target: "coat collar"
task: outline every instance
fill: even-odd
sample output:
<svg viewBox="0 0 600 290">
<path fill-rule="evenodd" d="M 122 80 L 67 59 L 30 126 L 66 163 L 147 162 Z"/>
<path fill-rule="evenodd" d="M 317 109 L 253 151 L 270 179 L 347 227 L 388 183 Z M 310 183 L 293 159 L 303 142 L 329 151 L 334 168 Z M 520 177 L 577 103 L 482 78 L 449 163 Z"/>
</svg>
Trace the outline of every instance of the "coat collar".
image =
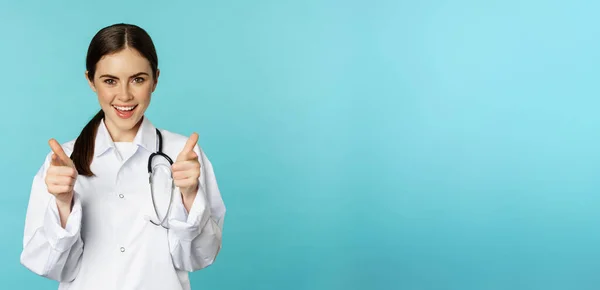
<svg viewBox="0 0 600 290">
<path fill-rule="evenodd" d="M 156 133 L 155 128 L 145 115 L 140 122 L 142 122 L 134 139 L 133 143 L 151 152 L 155 151 L 156 147 Z M 109 149 L 115 147 L 114 142 L 111 137 L 105 123 L 103 118 L 98 127 L 95 140 L 95 156 L 99 156 L 105 153 Z"/>
</svg>

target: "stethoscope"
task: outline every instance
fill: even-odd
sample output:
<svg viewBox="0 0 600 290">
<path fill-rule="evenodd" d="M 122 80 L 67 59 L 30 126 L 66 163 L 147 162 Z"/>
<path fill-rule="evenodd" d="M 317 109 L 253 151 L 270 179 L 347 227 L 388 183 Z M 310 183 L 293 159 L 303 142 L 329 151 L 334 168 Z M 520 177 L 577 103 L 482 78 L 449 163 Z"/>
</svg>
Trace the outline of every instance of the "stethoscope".
<svg viewBox="0 0 600 290">
<path fill-rule="evenodd" d="M 173 163 L 172 159 L 167 155 L 162 152 L 162 136 L 159 130 L 156 128 L 157 140 L 157 151 L 153 153 L 149 156 L 148 163 L 149 184 L 150 184 L 151 197 L 154 210 L 156 217 L 160 220 L 159 224 L 148 217 L 147 220 L 153 224 L 157 226 L 161 226 L 166 229 L 170 228 L 164 224 L 167 219 L 173 199 L 174 185 L 171 167 Z M 155 202 L 153 186 L 153 178 L 154 168 L 162 165 L 163 166 L 167 166 L 170 174 L 171 180 L 169 204 L 167 211 L 162 221 L 159 216 L 158 209 Z M 160 163 L 153 167 L 152 164 L 153 158 L 160 156 L 164 158 L 168 161 L 169 165 L 162 163 Z"/>
</svg>

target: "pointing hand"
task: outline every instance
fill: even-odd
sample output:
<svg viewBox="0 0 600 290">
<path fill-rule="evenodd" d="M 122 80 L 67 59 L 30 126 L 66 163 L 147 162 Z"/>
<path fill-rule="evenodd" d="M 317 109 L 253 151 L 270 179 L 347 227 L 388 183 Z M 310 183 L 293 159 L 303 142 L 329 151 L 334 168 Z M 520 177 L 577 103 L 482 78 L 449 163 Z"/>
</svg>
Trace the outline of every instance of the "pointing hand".
<svg viewBox="0 0 600 290">
<path fill-rule="evenodd" d="M 180 190 L 184 198 L 190 197 L 194 197 L 198 189 L 200 173 L 200 163 L 198 159 L 198 155 L 194 152 L 194 148 L 197 143 L 199 137 L 197 133 L 193 133 L 187 141 L 184 147 L 178 156 L 172 167 L 174 183 Z"/>
<path fill-rule="evenodd" d="M 70 213 L 73 196 L 73 190 L 78 174 L 73 161 L 67 156 L 58 142 L 54 139 L 50 139 L 49 144 L 53 153 L 51 157 L 51 162 L 46 175 L 45 182 L 48 190 L 56 199 L 57 206 L 61 215 L 61 219 L 64 227 L 66 217 Z"/>
</svg>

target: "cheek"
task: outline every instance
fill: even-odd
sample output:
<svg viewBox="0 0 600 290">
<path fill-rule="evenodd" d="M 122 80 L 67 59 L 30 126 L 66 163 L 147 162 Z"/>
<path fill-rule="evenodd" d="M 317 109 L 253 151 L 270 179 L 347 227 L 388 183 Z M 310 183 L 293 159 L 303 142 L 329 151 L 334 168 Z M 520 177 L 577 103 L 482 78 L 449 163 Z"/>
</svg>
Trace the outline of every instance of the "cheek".
<svg viewBox="0 0 600 290">
<path fill-rule="evenodd" d="M 113 91 L 110 89 L 99 87 L 96 92 L 97 92 L 98 100 L 99 98 L 100 103 L 105 104 L 110 104 L 114 98 L 115 95 Z"/>
<path fill-rule="evenodd" d="M 137 87 L 133 90 L 133 94 L 135 98 L 138 102 L 145 103 L 149 102 L 152 92 L 152 86 L 146 85 L 141 86 Z"/>
</svg>

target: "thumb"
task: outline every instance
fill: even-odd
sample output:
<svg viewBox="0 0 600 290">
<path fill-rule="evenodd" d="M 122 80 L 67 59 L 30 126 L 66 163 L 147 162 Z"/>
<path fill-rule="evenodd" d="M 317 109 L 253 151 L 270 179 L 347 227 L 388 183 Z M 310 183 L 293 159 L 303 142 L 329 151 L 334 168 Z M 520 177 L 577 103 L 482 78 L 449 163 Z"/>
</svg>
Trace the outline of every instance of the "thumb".
<svg viewBox="0 0 600 290">
<path fill-rule="evenodd" d="M 53 153 L 54 153 L 52 157 L 52 165 L 59 166 L 71 166 L 72 163 L 71 160 L 66 154 L 60 145 L 56 140 L 52 138 L 52 139 L 49 140 L 49 145 Z"/>
<path fill-rule="evenodd" d="M 198 135 L 198 134 L 194 132 L 188 139 L 181 152 L 178 156 L 177 160 L 185 160 L 197 157 L 194 151 L 193 150 L 198 141 L 199 136 Z"/>
</svg>

